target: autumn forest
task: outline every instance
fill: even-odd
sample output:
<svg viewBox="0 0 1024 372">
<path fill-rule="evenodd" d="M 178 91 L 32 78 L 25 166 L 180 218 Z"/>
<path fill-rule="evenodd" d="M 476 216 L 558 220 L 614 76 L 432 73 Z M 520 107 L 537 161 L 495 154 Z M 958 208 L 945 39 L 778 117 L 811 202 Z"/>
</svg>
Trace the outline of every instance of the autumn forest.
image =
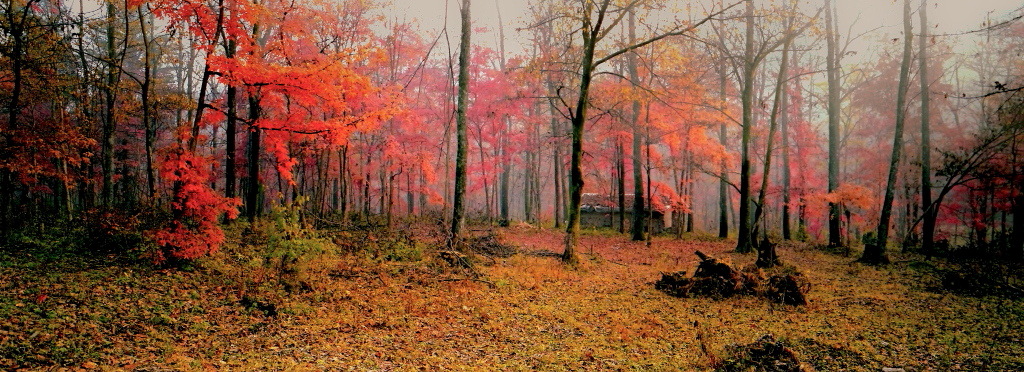
<svg viewBox="0 0 1024 372">
<path fill-rule="evenodd" d="M 0 370 L 420 370 L 995 371 L 1024 369 L 1024 104 L 1024 8 L 1012 1 L 979 1 L 997 8 L 949 25 L 959 5 L 932 0 L 878 0 L 858 8 L 845 0 L 526 0 L 516 1 L 442 0 L 411 4 L 400 0 L 3 0 L 0 11 Z M 416 14 L 424 5 L 445 8 L 438 17 Z"/>
</svg>

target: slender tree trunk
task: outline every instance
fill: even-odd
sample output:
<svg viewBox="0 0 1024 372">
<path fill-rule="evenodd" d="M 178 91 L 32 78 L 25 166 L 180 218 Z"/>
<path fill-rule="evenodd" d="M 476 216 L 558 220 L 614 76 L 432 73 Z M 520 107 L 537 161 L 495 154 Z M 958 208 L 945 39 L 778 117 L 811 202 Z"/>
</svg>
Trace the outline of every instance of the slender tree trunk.
<svg viewBox="0 0 1024 372">
<path fill-rule="evenodd" d="M 198 102 L 191 129 L 191 135 L 188 141 L 188 148 L 192 153 L 196 150 L 200 133 L 200 126 L 204 111 L 207 105 L 206 100 L 207 93 L 209 86 L 209 81 L 214 72 L 210 69 L 209 58 L 207 60 L 204 64 L 204 69 L 200 84 Z M 217 45 L 219 41 L 219 37 L 223 35 L 223 24 L 225 9 L 224 4 L 224 0 L 218 0 L 218 16 L 216 22 L 216 32 L 211 43 L 213 45 Z M 212 49 L 209 53 L 213 54 Z"/>
<path fill-rule="evenodd" d="M 775 134 L 778 126 L 780 110 L 788 108 L 784 101 L 788 100 L 787 88 L 790 48 L 793 37 L 793 20 L 792 16 L 787 19 L 787 30 L 783 35 L 783 52 L 780 67 L 775 86 L 775 94 L 770 115 L 770 125 L 765 153 L 764 167 L 754 220 L 754 233 L 750 239 L 757 239 L 759 235 L 755 232 L 760 228 L 764 228 L 761 243 L 756 244 L 758 256 L 756 264 L 759 267 L 772 267 L 780 264 L 775 245 L 769 241 L 767 233 L 767 224 L 762 224 L 761 219 L 766 209 L 766 193 L 769 186 L 769 176 L 772 168 Z"/>
<path fill-rule="evenodd" d="M 406 197 L 407 211 L 406 213 L 408 217 L 412 217 L 415 213 L 415 202 L 414 183 L 413 179 L 414 179 L 412 172 L 408 172 L 406 178 Z"/>
<path fill-rule="evenodd" d="M 594 5 L 588 2 L 583 10 L 583 49 L 580 68 L 581 76 L 579 94 L 572 120 L 572 129 L 571 133 L 572 143 L 570 169 L 570 196 L 566 242 L 562 257 L 563 262 L 574 264 L 578 262 L 578 257 L 576 253 L 580 229 L 580 212 L 582 193 L 584 182 L 582 168 L 582 144 L 584 127 L 588 114 L 589 94 L 594 66 L 594 57 L 598 34 L 602 25 L 604 13 L 609 2 L 606 0 L 600 4 L 599 17 L 596 25 L 591 23 L 590 15 Z"/>
<path fill-rule="evenodd" d="M 508 151 L 508 137 L 511 126 L 510 118 L 505 117 L 505 125 L 500 142 L 500 149 L 501 165 L 499 185 L 499 206 L 500 220 L 499 222 L 501 226 L 510 226 L 509 193 L 510 175 L 511 171 L 509 166 Z"/>
<path fill-rule="evenodd" d="M 467 121 L 469 69 L 471 45 L 470 0 L 462 0 L 461 13 L 461 31 L 459 61 L 458 90 L 456 119 L 457 125 L 457 145 L 455 179 L 453 202 L 453 215 L 450 236 L 453 243 L 457 243 L 462 237 L 462 232 L 465 221 L 464 210 L 465 194 L 467 179 L 467 137 L 466 133 Z"/>
<path fill-rule="evenodd" d="M 553 147 L 553 159 L 552 159 L 554 191 L 554 228 L 558 229 L 562 227 L 563 213 L 564 199 L 562 194 L 563 188 L 562 158 L 561 145 L 561 139 L 563 134 L 559 124 L 558 114 L 553 97 L 558 94 L 552 82 L 548 80 L 548 91 L 551 98 L 549 105 L 551 120 L 551 134 L 555 141 Z"/>
<path fill-rule="evenodd" d="M 154 163 L 156 129 L 152 113 L 152 105 L 150 96 L 152 87 L 152 69 L 153 71 L 151 40 L 147 28 L 149 25 L 150 21 L 143 12 L 143 5 L 137 9 L 139 28 L 144 46 L 143 54 L 144 60 L 144 67 L 140 96 L 140 103 L 143 113 L 142 118 L 142 122 L 145 129 L 145 144 L 147 187 L 147 198 L 152 201 L 156 199 L 156 173 Z"/>
<path fill-rule="evenodd" d="M 750 207 L 751 186 L 750 181 L 751 174 L 750 145 L 754 123 L 753 118 L 753 93 L 755 73 L 755 60 L 753 42 L 754 35 L 753 12 L 754 7 L 753 0 L 746 0 L 746 35 L 743 71 L 743 83 L 741 95 L 742 109 L 742 130 L 739 221 L 739 232 L 736 252 L 747 253 L 752 250 Z"/>
<path fill-rule="evenodd" d="M 492 186 L 488 180 L 489 176 L 486 169 L 481 169 L 480 172 L 485 199 L 484 207 L 485 214 L 485 218 L 487 221 L 491 221 L 493 216 L 492 211 Z M 477 142 L 479 151 L 478 150 L 480 164 L 486 164 L 486 155 L 483 139 L 483 132 L 482 128 L 478 128 Z"/>
<path fill-rule="evenodd" d="M 754 232 L 758 231 L 760 222 L 766 208 L 766 197 L 769 186 L 770 177 L 773 155 L 773 149 L 775 138 L 775 134 L 777 130 L 780 107 L 785 105 L 781 103 L 787 99 L 786 89 L 787 85 L 790 50 L 792 38 L 792 20 L 790 17 L 788 30 L 783 36 L 785 39 L 783 47 L 782 56 L 779 73 L 777 77 L 774 99 L 770 115 L 770 122 L 765 153 L 764 168 L 754 216 Z M 757 238 L 756 233 L 750 238 L 756 240 Z M 764 231 L 765 235 L 768 231 Z"/>
<path fill-rule="evenodd" d="M 9 2 L 6 9 L 9 26 L 9 35 L 11 46 L 9 58 L 11 67 L 11 88 L 10 97 L 7 105 L 8 123 L 6 132 L 2 132 L 0 147 L 5 148 L 17 148 L 22 146 L 21 141 L 17 134 L 21 112 L 21 100 L 24 83 L 23 78 L 25 48 L 25 27 L 30 7 L 25 6 L 20 9 L 13 2 Z M 6 238 L 16 225 L 19 218 L 14 217 L 15 190 L 19 188 L 15 180 L 17 175 L 9 169 L 0 169 L 0 214 L 0 238 Z M 1 151 L 0 160 L 12 156 Z"/>
<path fill-rule="evenodd" d="M 343 145 L 339 152 L 339 158 L 340 168 L 339 172 L 340 184 L 340 192 L 339 211 L 342 221 L 346 221 L 348 217 L 349 199 L 349 186 L 350 174 L 348 163 L 348 145 Z"/>
<path fill-rule="evenodd" d="M 262 146 L 261 141 L 262 130 L 256 122 L 261 116 L 260 100 L 254 93 L 250 93 L 248 100 L 248 119 L 250 124 L 247 149 L 248 150 L 247 163 L 248 169 L 247 173 L 248 178 L 245 201 L 245 206 L 246 216 L 251 222 L 258 218 L 261 213 L 261 205 L 260 196 L 262 187 L 262 183 L 260 179 L 260 162 Z"/>
<path fill-rule="evenodd" d="M 225 139 L 226 145 L 225 170 L 225 197 L 232 198 L 236 196 L 236 163 L 235 159 L 236 155 L 237 131 L 237 87 L 231 83 L 226 90 L 226 103 L 227 108 L 226 129 L 226 135 Z M 228 41 L 225 50 L 225 54 L 226 58 L 230 59 L 234 58 L 236 47 L 236 41 L 232 39 Z"/>
<path fill-rule="evenodd" d="M 1020 190 L 1022 186 L 1018 185 L 1017 195 L 1013 201 L 1013 216 L 1011 236 L 1010 240 L 1011 244 L 1010 249 L 1011 255 L 1019 259 L 1024 256 L 1024 190 Z"/>
<path fill-rule="evenodd" d="M 930 95 L 929 88 L 927 47 L 928 41 L 927 0 L 922 0 L 920 13 L 921 21 L 921 36 L 919 42 L 920 48 L 919 57 L 920 61 L 921 97 L 921 187 L 921 205 L 924 212 L 922 238 L 922 251 L 929 255 L 933 252 L 934 244 L 935 225 L 937 214 L 932 209 L 931 155 L 930 126 Z"/>
<path fill-rule="evenodd" d="M 892 154 L 888 179 L 877 232 L 877 241 L 873 244 L 866 245 L 861 261 L 873 264 L 880 264 L 888 262 L 885 251 L 888 243 L 889 225 L 891 217 L 891 212 L 903 143 L 903 132 L 906 113 L 906 98 L 909 85 L 909 73 L 912 48 L 912 33 L 910 0 L 904 0 L 904 48 L 899 80 L 896 109 L 896 120 Z"/>
<path fill-rule="evenodd" d="M 534 161 L 536 145 L 536 138 L 534 134 L 537 126 L 527 126 L 527 131 L 528 137 L 527 141 L 528 147 L 523 153 L 524 163 L 523 188 L 523 205 L 524 221 L 531 223 L 533 222 L 532 218 L 533 210 L 532 208 L 534 191 L 533 186 L 533 180 L 535 176 Z M 542 110 L 537 106 L 539 101 L 535 101 L 535 103 L 531 108 L 531 114 L 538 113 Z"/>
<path fill-rule="evenodd" d="M 676 194 L 685 197 L 685 173 L 677 163 L 674 157 L 671 162 L 672 176 L 673 183 L 676 188 Z M 685 213 L 684 213 L 673 208 L 671 211 L 671 217 L 672 229 L 675 235 L 676 239 L 681 239 L 685 228 Z"/>
<path fill-rule="evenodd" d="M 645 240 L 645 220 L 647 216 L 645 212 L 643 167 L 642 160 L 642 142 L 644 138 L 640 121 L 641 102 L 634 97 L 630 119 L 633 131 L 632 142 L 633 187 L 634 193 L 631 239 L 635 241 Z M 639 87 L 640 81 L 635 53 L 629 53 L 626 57 L 629 76 L 634 87 Z M 631 11 L 628 17 L 628 31 L 630 40 L 635 40 L 635 13 Z"/>
<path fill-rule="evenodd" d="M 981 219 L 980 223 L 976 224 L 974 228 L 975 232 L 976 246 L 981 249 L 985 249 L 988 243 L 987 239 L 990 200 L 989 196 L 993 188 L 987 181 L 982 192 L 979 192 L 975 199 L 978 205 L 978 215 Z"/>
<path fill-rule="evenodd" d="M 839 66 L 838 35 L 837 22 L 835 15 L 835 7 L 831 0 L 827 0 L 826 7 L 826 23 L 829 30 L 826 34 L 827 42 L 827 56 L 826 60 L 827 66 L 828 94 L 828 131 L 829 141 L 828 146 L 829 150 L 828 167 L 828 192 L 833 192 L 838 188 L 839 178 L 839 147 L 840 135 L 840 97 Z M 842 247 L 841 227 L 841 209 L 839 203 L 829 202 L 829 247 Z"/>
<path fill-rule="evenodd" d="M 687 159 L 684 172 L 684 176 L 686 195 L 689 202 L 689 211 L 686 215 L 686 232 L 690 233 L 694 232 L 695 219 L 693 212 L 695 208 L 694 197 L 695 180 L 694 179 L 694 166 L 693 155 L 688 149 L 686 156 Z M 687 148 L 689 148 L 689 140 L 687 143 Z"/>
<path fill-rule="evenodd" d="M 523 185 L 523 205 L 524 221 L 528 223 L 533 223 L 533 198 L 535 192 L 533 186 L 535 174 L 533 166 L 534 158 L 532 151 L 528 151 L 525 155 L 526 166 L 524 170 Z"/>
<path fill-rule="evenodd" d="M 781 215 L 782 223 L 782 235 L 784 240 L 792 240 L 791 225 L 791 209 L 790 205 L 792 201 L 791 192 L 791 182 L 789 128 L 789 114 L 790 104 L 787 91 L 781 105 L 780 130 L 782 145 L 781 153 L 782 189 L 783 202 Z M 799 87 L 799 80 L 795 84 Z"/>
<path fill-rule="evenodd" d="M 503 119 L 504 126 L 501 131 L 499 145 L 500 169 L 498 191 L 498 206 L 500 217 L 499 225 L 503 226 L 509 226 L 510 222 L 509 207 L 509 202 L 510 162 L 508 152 L 508 139 L 511 129 L 511 118 L 506 115 Z M 501 14 L 500 7 L 501 1 L 495 0 L 495 9 L 498 17 L 499 31 L 499 38 L 500 68 L 502 72 L 508 72 L 506 66 L 505 41 L 504 23 Z"/>
<path fill-rule="evenodd" d="M 653 213 L 652 196 L 647 201 L 645 208 L 643 209 L 644 219 L 648 222 L 644 224 L 646 228 L 645 233 L 646 246 L 650 247 L 652 243 L 653 227 L 653 222 L 654 218 Z M 650 180 L 652 175 L 651 154 L 651 144 L 649 141 L 645 141 L 645 167 L 647 179 Z M 650 182 L 646 182 L 647 195 L 653 195 L 652 186 Z M 650 112 L 648 109 L 645 121 L 650 121 Z M 650 136 L 649 129 L 648 127 L 644 137 L 649 138 Z"/>
<path fill-rule="evenodd" d="M 104 90 L 104 110 L 101 143 L 102 187 L 101 192 L 101 204 L 107 207 L 111 206 L 114 190 L 113 176 L 114 172 L 114 145 L 115 121 L 116 88 L 119 71 L 116 62 L 115 36 L 116 10 L 113 0 L 108 0 L 107 4 L 106 29 L 106 58 L 107 66 Z"/>
<path fill-rule="evenodd" d="M 625 159 L 624 146 L 621 139 L 616 139 L 615 150 L 616 148 L 616 154 L 617 194 L 618 215 L 619 213 L 618 226 L 619 233 L 625 233 L 626 229 L 625 224 L 626 209 L 625 188 Z"/>
<path fill-rule="evenodd" d="M 726 160 L 723 158 L 720 165 L 721 167 L 719 185 L 719 238 L 723 239 L 728 238 L 729 230 L 729 190 L 727 166 Z M 722 104 L 721 108 L 723 116 L 727 109 L 727 78 L 726 65 L 724 58 L 720 63 L 720 70 L 719 93 Z M 728 148 L 727 126 L 724 121 L 719 126 L 719 139 L 723 148 Z"/>
</svg>

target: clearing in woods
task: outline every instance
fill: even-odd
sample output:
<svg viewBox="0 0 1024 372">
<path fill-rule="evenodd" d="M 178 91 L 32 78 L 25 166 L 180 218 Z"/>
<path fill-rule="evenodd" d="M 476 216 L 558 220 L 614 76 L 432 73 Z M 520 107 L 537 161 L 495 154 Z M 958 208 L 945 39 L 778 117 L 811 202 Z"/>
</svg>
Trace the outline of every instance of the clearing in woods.
<svg viewBox="0 0 1024 372">
<path fill-rule="evenodd" d="M 418 242 L 386 254 L 320 254 L 301 267 L 301 288 L 285 292 L 281 273 L 234 231 L 227 248 L 215 257 L 202 260 L 189 271 L 152 269 L 140 264 L 85 261 L 76 256 L 46 256 L 29 248 L 0 256 L 0 366 L 33 370 L 155 370 L 159 368 L 198 370 L 710 370 L 730 358 L 731 344 L 747 344 L 769 333 L 789 346 L 807 366 L 820 371 L 877 371 L 892 366 L 911 371 L 942 370 L 1024 370 L 1024 307 L 1018 298 L 965 296 L 940 289 L 942 267 L 909 256 L 881 269 L 854 263 L 852 258 L 823 252 L 808 246 L 782 245 L 778 250 L 783 262 L 796 267 L 812 284 L 807 307 L 776 305 L 760 297 L 744 296 L 723 299 L 670 297 L 652 286 L 663 272 L 693 271 L 699 260 L 693 253 L 697 249 L 739 267 L 751 264 L 756 256 L 730 253 L 733 243 L 694 237 L 682 240 L 656 237 L 650 247 L 616 234 L 590 231 L 581 240 L 583 264 L 569 269 L 545 252 L 560 252 L 563 232 L 514 226 L 493 232 L 497 241 L 520 252 L 507 258 L 476 256 L 474 270 L 454 270 Z M 324 245 L 344 248 L 344 238 Z"/>
</svg>

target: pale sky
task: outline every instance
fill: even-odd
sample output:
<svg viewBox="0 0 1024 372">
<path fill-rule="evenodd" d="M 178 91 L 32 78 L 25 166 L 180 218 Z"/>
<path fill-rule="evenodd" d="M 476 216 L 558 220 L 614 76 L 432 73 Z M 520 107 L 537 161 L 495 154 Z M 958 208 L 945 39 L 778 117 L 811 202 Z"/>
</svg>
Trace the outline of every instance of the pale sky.
<svg viewBox="0 0 1024 372">
<path fill-rule="evenodd" d="M 989 13 L 994 23 L 1021 14 L 1024 4 L 1019 0 L 930 0 L 929 23 L 936 27 L 931 29 L 931 33 L 957 33 L 981 28 Z M 859 44 L 864 49 L 885 35 L 897 35 L 902 32 L 902 1 L 892 0 L 837 0 L 842 33 L 851 28 L 854 34 L 862 34 L 870 30 L 880 33 L 877 37 L 866 37 L 868 42 Z M 474 27 L 483 27 L 493 30 L 490 34 L 475 36 L 474 44 L 480 44 L 492 47 L 496 45 L 499 6 L 506 26 L 507 48 L 511 51 L 523 48 L 524 41 L 516 35 L 515 28 L 521 26 L 527 8 L 528 0 L 472 0 Z M 453 45 L 457 44 L 459 21 L 458 11 L 461 0 L 392 0 L 393 4 L 387 7 L 387 16 L 401 20 L 418 20 L 425 31 L 434 35 L 444 26 L 445 8 L 448 12 L 447 22 Z M 823 0 L 804 0 L 801 8 L 808 9 L 819 7 Z M 912 0 L 915 11 L 920 0 Z M 915 14 L 915 34 L 918 19 Z M 693 1 L 694 5 L 707 1 Z M 868 52 L 862 49 L 861 54 Z"/>
</svg>

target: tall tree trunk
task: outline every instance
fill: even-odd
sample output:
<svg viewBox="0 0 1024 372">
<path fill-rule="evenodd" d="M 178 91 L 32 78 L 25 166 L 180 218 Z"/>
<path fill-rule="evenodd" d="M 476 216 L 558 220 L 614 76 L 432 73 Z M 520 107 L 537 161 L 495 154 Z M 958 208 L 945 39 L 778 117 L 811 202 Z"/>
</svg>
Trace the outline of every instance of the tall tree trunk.
<svg viewBox="0 0 1024 372">
<path fill-rule="evenodd" d="M 349 184 L 350 176 L 348 156 L 348 145 L 343 145 L 339 151 L 339 159 L 340 167 L 339 171 L 340 185 L 340 199 L 338 208 L 343 222 L 347 220 L 348 216 L 349 202 Z"/>
<path fill-rule="evenodd" d="M 115 32 L 116 10 L 113 0 L 108 0 L 107 5 L 106 26 L 106 71 L 104 91 L 104 111 L 102 127 L 101 148 L 102 181 L 101 198 L 101 204 L 108 207 L 112 205 L 114 187 L 113 177 L 114 173 L 114 155 L 115 112 L 116 96 L 115 92 L 119 73 L 119 66 L 116 66 Z"/>
<path fill-rule="evenodd" d="M 406 204 L 407 209 L 406 214 L 408 217 L 412 217 L 415 213 L 415 204 L 414 181 L 413 172 L 408 172 L 406 176 Z"/>
<path fill-rule="evenodd" d="M 903 132 L 906 113 L 906 98 L 909 85 L 909 73 L 912 48 L 912 33 L 910 0 L 904 0 L 904 49 L 897 95 L 895 132 L 890 166 L 885 195 L 882 206 L 877 233 L 877 241 L 872 244 L 866 245 L 861 261 L 873 264 L 879 264 L 888 262 L 885 252 L 888 243 L 889 225 L 891 217 L 892 203 L 894 198 L 896 181 L 899 169 L 899 165 L 903 143 Z"/>
<path fill-rule="evenodd" d="M 619 233 L 625 233 L 626 229 L 625 224 L 626 209 L 625 188 L 625 159 L 624 146 L 621 139 L 616 139 L 615 149 L 616 153 L 617 194 L 618 216 L 619 214 L 618 225 Z"/>
<path fill-rule="evenodd" d="M 719 185 L 719 238 L 723 239 L 728 238 L 729 230 L 729 190 L 727 166 L 726 160 L 723 158 L 720 165 L 721 167 Z M 727 79 L 726 64 L 724 59 L 720 61 L 719 78 L 719 93 L 722 104 L 721 110 L 724 116 L 727 109 Z M 724 120 L 719 127 L 719 139 L 723 148 L 728 148 L 727 128 Z"/>
<path fill-rule="evenodd" d="M 7 103 L 7 131 L 2 133 L 0 148 L 17 148 L 22 146 L 22 139 L 18 137 L 17 133 L 20 123 L 22 91 L 24 86 L 23 75 L 25 67 L 26 40 L 25 27 L 31 7 L 25 5 L 19 9 L 14 2 L 9 2 L 5 14 L 8 19 L 9 35 L 11 46 L 9 58 L 11 67 L 11 88 L 10 97 Z M 0 169 L 0 214 L 0 238 L 6 238 L 16 225 L 18 220 L 14 215 L 15 191 L 18 187 L 15 173 L 8 168 Z M 0 159 L 5 159 L 11 155 L 4 152 L 0 152 Z"/>
<path fill-rule="evenodd" d="M 773 149 L 778 123 L 778 119 L 780 111 L 780 107 L 784 106 L 783 102 L 787 99 L 786 89 L 787 85 L 790 50 L 792 38 L 792 26 L 793 20 L 789 17 L 787 30 L 783 37 L 785 38 L 779 72 L 777 78 L 774 99 L 770 115 L 770 121 L 766 147 L 765 151 L 764 168 L 754 216 L 752 240 L 756 240 L 760 222 L 766 208 L 766 196 L 769 185 L 772 162 Z M 763 232 L 767 235 L 767 230 Z"/>
<path fill-rule="evenodd" d="M 549 80 L 547 83 L 548 87 L 548 93 L 551 98 L 549 101 L 549 108 L 551 119 L 551 135 L 554 139 L 552 165 L 553 170 L 554 196 L 554 228 L 558 229 L 562 227 L 563 216 L 564 198 L 562 194 L 564 181 L 562 172 L 563 156 L 561 149 L 561 140 L 563 133 L 560 128 L 558 116 L 559 114 L 556 109 L 555 96 L 558 94 L 553 82 Z"/>
<path fill-rule="evenodd" d="M 213 75 L 209 62 L 210 54 L 214 53 L 212 48 L 208 53 L 206 61 L 204 63 L 204 69 L 199 88 L 199 95 L 195 113 L 191 129 L 191 135 L 188 141 L 188 148 L 190 152 L 195 152 L 200 134 L 200 129 L 204 111 L 207 106 L 206 99 L 210 79 Z M 216 30 L 211 45 L 217 45 L 224 32 L 223 25 L 225 11 L 224 0 L 218 0 L 218 14 L 216 22 Z"/>
<path fill-rule="evenodd" d="M 922 251 L 929 255 L 933 252 L 934 244 L 934 236 L 937 211 L 932 210 L 931 156 L 930 125 L 930 95 L 929 88 L 927 46 L 928 42 L 927 0 L 922 0 L 920 13 L 921 21 L 921 36 L 919 42 L 920 47 L 919 56 L 920 61 L 921 97 L 921 188 L 921 203 L 923 214 Z"/>
<path fill-rule="evenodd" d="M 826 7 L 826 23 L 829 30 L 826 34 L 827 44 L 827 53 L 826 64 L 828 87 L 828 131 L 829 141 L 828 146 L 829 150 L 828 161 L 828 193 L 834 192 L 838 188 L 839 178 L 839 143 L 841 135 L 840 130 L 840 98 L 839 63 L 840 57 L 838 47 L 838 33 L 835 6 L 831 0 L 827 0 Z M 842 247 L 841 226 L 841 209 L 839 203 L 829 202 L 829 247 Z"/>
<path fill-rule="evenodd" d="M 741 95 L 742 111 L 742 130 L 740 192 L 739 227 L 739 233 L 736 251 L 742 253 L 752 252 L 752 245 L 750 207 L 751 180 L 750 143 L 754 124 L 753 117 L 753 102 L 755 70 L 755 60 L 753 42 L 754 35 L 753 12 L 754 7 L 753 0 L 746 0 L 746 29 L 745 48 L 743 68 L 743 83 Z"/>
<path fill-rule="evenodd" d="M 144 71 L 140 95 L 140 101 L 143 111 L 142 122 L 145 129 L 145 144 L 147 187 L 147 198 L 152 201 L 156 199 L 156 174 L 154 162 L 156 131 L 155 124 L 152 113 L 152 105 L 150 96 L 152 88 L 152 72 L 153 68 L 152 53 L 152 42 L 147 28 L 152 21 L 143 13 L 143 6 L 140 6 L 137 11 L 139 19 L 139 27 L 144 47 L 143 53 L 144 61 Z"/>
<path fill-rule="evenodd" d="M 652 206 L 653 197 L 649 197 L 645 207 L 642 211 L 644 212 L 645 227 L 646 239 L 646 246 L 650 247 L 652 243 L 653 227 L 653 222 L 654 218 L 653 213 L 653 204 Z M 645 144 L 645 168 L 647 180 L 650 180 L 652 176 L 651 151 L 651 145 L 649 142 Z M 653 195 L 652 186 L 651 182 L 646 182 L 647 195 Z M 650 122 L 650 112 L 648 109 L 645 121 Z M 647 128 L 644 138 L 650 138 L 649 128 Z"/>
<path fill-rule="evenodd" d="M 261 141 L 262 130 L 256 121 L 261 117 L 260 99 L 254 93 L 250 93 L 248 100 L 248 118 L 250 125 L 248 133 L 247 158 L 247 176 L 248 178 L 245 199 L 245 206 L 246 216 L 251 222 L 261 215 L 261 200 L 260 196 L 262 187 L 262 183 L 260 179 L 260 163 L 262 146 Z"/>
<path fill-rule="evenodd" d="M 511 118 L 508 116 L 503 117 L 504 125 L 501 131 L 499 144 L 500 168 L 498 191 L 498 206 L 500 217 L 499 225 L 504 226 L 509 226 L 510 222 L 509 203 L 510 161 L 508 153 L 508 149 L 509 143 L 508 138 L 511 131 Z M 505 46 L 505 37 L 503 20 L 501 14 L 499 0 L 495 0 L 495 9 L 498 17 L 499 31 L 499 37 L 500 67 L 501 71 L 507 73 Z"/>
<path fill-rule="evenodd" d="M 236 196 L 236 167 L 237 119 L 237 87 L 233 84 L 229 84 L 226 90 L 226 103 L 227 108 L 226 129 L 225 127 L 226 135 L 225 139 L 226 145 L 225 170 L 225 197 L 232 198 Z M 232 39 L 227 42 L 225 49 L 225 54 L 226 58 L 233 59 L 236 51 L 236 41 Z"/>
<path fill-rule="evenodd" d="M 641 127 L 640 120 L 641 103 L 638 98 L 634 98 L 630 117 L 632 128 L 632 155 L 634 196 L 631 235 L 632 241 L 640 241 L 645 239 L 644 228 L 647 215 L 645 211 L 643 167 L 642 160 L 642 141 L 644 137 Z M 629 53 L 626 57 L 629 78 L 634 87 L 639 87 L 640 81 L 635 53 Z M 628 19 L 628 31 L 630 40 L 635 40 L 635 13 L 631 10 Z"/>
<path fill-rule="evenodd" d="M 980 221 L 974 225 L 975 246 L 981 249 L 987 248 L 988 243 L 987 234 L 988 236 L 990 196 L 988 195 L 992 195 L 993 186 L 989 182 L 991 181 L 985 181 L 982 190 L 977 191 L 977 194 L 974 199 L 977 203 L 978 207 L 978 216 L 980 217 Z"/>
<path fill-rule="evenodd" d="M 793 42 L 793 30 L 794 18 L 791 16 L 786 19 L 787 24 L 786 31 L 782 36 L 784 40 L 782 44 L 782 59 L 779 63 L 778 77 L 775 81 L 775 96 L 772 105 L 768 128 L 768 142 L 765 147 L 765 160 L 764 171 L 761 177 L 761 190 L 758 194 L 757 209 L 754 214 L 754 233 L 751 237 L 752 241 L 758 239 L 758 231 L 762 227 L 761 219 L 766 208 L 769 176 L 771 172 L 772 155 L 775 144 L 775 132 L 778 124 L 779 109 L 787 107 L 782 103 L 787 99 L 786 92 L 786 82 L 790 73 L 790 47 Z M 778 255 L 775 251 L 775 245 L 768 240 L 767 226 L 765 226 L 761 243 L 756 245 L 758 250 L 758 257 L 757 266 L 762 267 L 769 267 L 779 264 Z M 796 4 L 793 9 L 786 10 L 796 11 Z"/>
<path fill-rule="evenodd" d="M 534 170 L 533 165 L 534 161 L 532 151 L 528 150 L 524 155 L 525 164 L 523 180 L 523 205 L 524 221 L 531 224 L 533 220 L 532 216 L 533 212 L 533 196 L 534 192 L 533 187 Z"/>
<path fill-rule="evenodd" d="M 784 240 L 792 240 L 791 225 L 791 210 L 790 205 L 792 201 L 791 192 L 791 182 L 789 128 L 789 122 L 790 118 L 789 114 L 790 104 L 787 91 L 781 104 L 780 131 L 782 144 L 781 155 L 782 187 L 782 202 L 781 221 L 782 235 Z M 794 83 L 799 87 L 799 80 Z"/>
<path fill-rule="evenodd" d="M 509 193 L 510 175 L 511 171 L 509 166 L 508 151 L 508 138 L 511 126 L 510 118 L 505 117 L 505 126 L 500 142 L 500 150 L 501 164 L 499 184 L 499 206 L 500 220 L 499 222 L 501 226 L 510 226 Z"/>
<path fill-rule="evenodd" d="M 1011 256 L 1019 259 L 1024 256 L 1024 190 L 1020 190 L 1022 186 L 1018 185 L 1017 195 L 1013 201 L 1013 218 L 1010 245 Z"/>
<path fill-rule="evenodd" d="M 535 169 L 535 156 L 534 149 L 536 149 L 537 139 L 535 135 L 535 130 L 539 125 L 527 126 L 528 139 L 527 140 L 528 148 L 523 152 L 524 162 L 523 191 L 523 204 L 524 222 L 533 223 L 533 197 L 534 193 L 533 184 L 533 180 L 536 176 Z M 538 114 L 542 111 L 538 106 L 538 101 L 531 107 L 531 114 L 537 113 Z"/>
<path fill-rule="evenodd" d="M 695 172 L 694 167 L 693 154 L 687 149 L 686 158 L 686 163 L 684 173 L 685 187 L 687 199 L 689 202 L 689 211 L 686 215 L 686 232 L 690 233 L 694 232 L 695 219 L 693 212 L 695 208 L 694 197 L 694 191 L 695 185 L 694 174 Z M 687 141 L 687 148 L 689 148 L 689 141 Z"/>
<path fill-rule="evenodd" d="M 485 212 L 484 216 L 487 221 L 491 221 L 493 217 L 492 210 L 492 185 L 488 182 L 489 176 L 486 169 L 481 169 L 480 172 L 482 187 L 485 196 L 484 211 Z M 480 164 L 486 164 L 486 155 L 483 138 L 483 132 L 482 128 L 478 128 L 477 142 L 479 151 L 478 150 Z"/>
<path fill-rule="evenodd" d="M 587 118 L 589 102 L 589 92 L 592 81 L 594 66 L 594 57 L 598 35 L 602 25 L 604 13 L 607 8 L 609 1 L 605 0 L 600 4 L 599 17 L 595 26 L 591 21 L 590 16 L 594 5 L 588 1 L 583 10 L 583 49 L 580 67 L 581 76 L 579 94 L 574 113 L 571 119 L 572 126 L 571 137 L 572 141 L 570 171 L 570 200 L 569 204 L 567 234 L 562 258 L 563 262 L 574 264 L 578 262 L 578 257 L 576 251 L 580 229 L 580 209 L 584 182 L 582 168 L 582 144 L 584 127 Z"/>
<path fill-rule="evenodd" d="M 457 144 L 455 178 L 453 201 L 453 214 L 450 236 L 453 243 L 457 243 L 462 237 L 462 232 L 465 221 L 464 210 L 465 194 L 467 179 L 467 137 L 466 133 L 467 121 L 469 69 L 471 45 L 470 12 L 470 0 L 462 0 L 461 13 L 461 31 L 459 61 L 458 91 L 456 115 L 457 129 Z"/>
</svg>

